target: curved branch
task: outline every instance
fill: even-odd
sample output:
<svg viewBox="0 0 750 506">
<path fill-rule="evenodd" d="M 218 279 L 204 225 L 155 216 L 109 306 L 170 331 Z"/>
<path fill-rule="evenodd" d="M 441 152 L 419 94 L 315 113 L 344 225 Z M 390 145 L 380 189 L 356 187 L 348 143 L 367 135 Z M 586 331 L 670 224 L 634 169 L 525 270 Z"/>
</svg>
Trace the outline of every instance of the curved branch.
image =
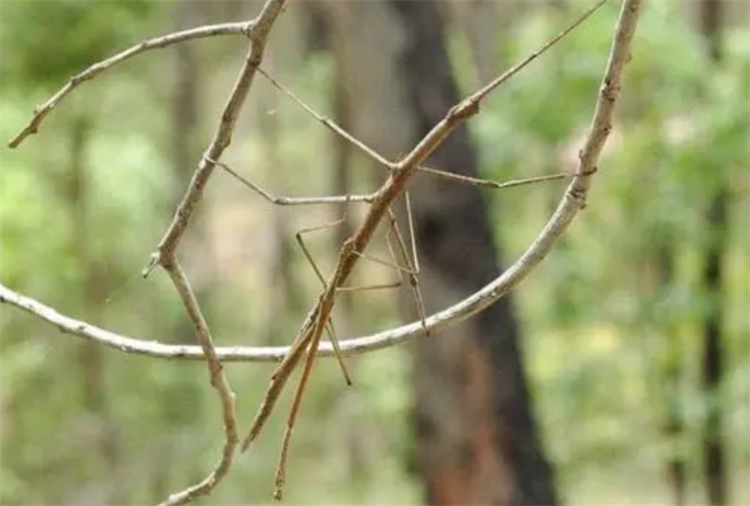
<svg viewBox="0 0 750 506">
<path fill-rule="evenodd" d="M 630 56 L 630 46 L 636 29 L 641 0 L 624 0 L 606 71 L 599 94 L 589 133 L 579 157 L 578 171 L 553 215 L 537 238 L 519 259 L 497 278 L 480 290 L 450 307 L 427 318 L 424 323 L 432 335 L 449 326 L 466 319 L 494 303 L 518 285 L 549 252 L 583 206 L 600 153 L 611 130 L 614 107 L 621 88 L 622 69 Z M 24 310 L 54 325 L 63 332 L 81 337 L 124 352 L 159 358 L 200 360 L 205 358 L 199 346 L 173 345 L 130 338 L 60 314 L 55 309 L 17 293 L 0 284 L 0 303 L 6 303 Z M 340 341 L 340 348 L 346 354 L 359 354 L 399 344 L 419 338 L 425 338 L 421 322 L 416 322 L 371 335 Z M 269 362 L 280 361 L 289 353 L 290 347 L 256 347 L 236 346 L 215 348 L 218 358 L 223 361 L 246 362 Z M 322 342 L 319 350 L 320 356 L 333 356 L 333 346 L 328 342 Z"/>
<path fill-rule="evenodd" d="M 205 355 L 211 385 L 217 391 L 221 405 L 225 436 L 225 442 L 221 457 L 211 472 L 200 482 L 181 491 L 171 495 L 159 506 L 175 506 L 187 503 L 199 496 L 208 494 L 223 480 L 232 464 L 235 448 L 239 441 L 235 404 L 235 395 L 231 388 L 221 363 L 216 354 L 212 336 L 207 323 L 200 309 L 198 302 L 187 278 L 177 259 L 173 258 L 165 267 L 183 303 L 194 328 L 196 336 Z"/>
<path fill-rule="evenodd" d="M 163 48 L 178 43 L 196 39 L 225 35 L 241 35 L 250 36 L 254 21 L 239 22 L 208 25 L 165 35 L 146 40 L 119 53 L 107 59 L 92 65 L 69 80 L 67 84 L 47 101 L 34 109 L 33 116 L 29 122 L 7 145 L 11 148 L 16 148 L 30 135 L 37 133 L 41 124 L 49 113 L 71 92 L 81 84 L 94 78 L 104 71 L 137 55 L 150 50 Z"/>
</svg>

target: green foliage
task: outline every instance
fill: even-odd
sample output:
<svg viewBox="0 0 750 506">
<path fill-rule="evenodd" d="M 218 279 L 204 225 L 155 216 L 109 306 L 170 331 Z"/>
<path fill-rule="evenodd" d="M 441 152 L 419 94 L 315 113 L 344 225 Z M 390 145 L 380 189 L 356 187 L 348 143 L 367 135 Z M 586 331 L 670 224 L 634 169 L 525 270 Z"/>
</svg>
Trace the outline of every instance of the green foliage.
<svg viewBox="0 0 750 506">
<path fill-rule="evenodd" d="M 680 20 L 675 3 L 651 2 L 641 23 L 626 77 L 613 134 L 603 156 L 587 210 L 535 276 L 519 291 L 532 349 L 535 384 L 549 442 L 567 488 L 574 495 L 573 483 L 581 484 L 594 465 L 613 465 L 614 458 L 629 462 L 629 474 L 646 473 L 676 451 L 691 459 L 699 457 L 699 439 L 706 403 L 721 402 L 731 419 L 748 421 L 737 398 L 706 399 L 698 389 L 701 325 L 712 300 L 723 305 L 727 321 L 727 356 L 748 349 L 741 337 L 750 334 L 745 312 L 748 301 L 748 261 L 747 222 L 750 121 L 750 56 L 747 43 L 750 33 L 746 28 L 726 29 L 724 59 L 719 65 L 709 61 L 701 35 Z M 493 178 L 525 177 L 572 168 L 589 122 L 611 35 L 610 30 L 616 10 L 614 4 L 550 52 L 548 59 L 522 73 L 485 107 L 473 129 L 482 149 L 484 173 Z M 498 232 L 515 257 L 538 231 L 542 220 L 539 210 L 551 210 L 560 188 L 505 193 L 494 198 Z M 716 231 L 708 230 L 707 209 L 720 188 L 729 188 L 730 223 L 738 230 L 726 255 L 729 292 L 720 301 L 702 283 L 703 252 Z M 517 26 L 504 49 L 506 61 L 517 61 L 548 38 L 571 13 L 561 16 L 536 16 Z M 668 404 L 685 416 L 686 434 L 670 442 L 660 432 Z M 746 354 L 731 364 L 726 392 L 735 391 L 750 367 Z M 731 432 L 732 448 L 748 447 L 747 432 Z M 677 392 L 669 391 L 665 373 L 676 366 L 679 385 Z M 750 454 L 738 450 L 735 456 L 747 467 Z"/>
<path fill-rule="evenodd" d="M 536 403 L 565 494 L 578 504 L 591 495 L 632 499 L 632 483 L 664 488 L 658 481 L 665 457 L 677 454 L 698 457 L 697 439 L 707 402 L 722 402 L 728 411 L 727 432 L 737 470 L 748 469 L 746 403 L 750 373 L 747 308 L 750 297 L 750 246 L 747 241 L 750 50 L 747 29 L 726 30 L 724 62 L 711 66 L 699 35 L 687 25 L 675 2 L 647 2 L 613 133 L 586 210 L 559 247 L 517 293 Z M 0 150 L 0 276 L 3 282 L 75 316 L 139 338 L 192 342 L 192 333 L 167 279 L 157 273 L 145 282 L 138 275 L 168 222 L 175 198 L 186 186 L 190 168 L 169 168 L 171 73 L 165 50 L 124 66 L 67 100 L 19 151 Z M 5 307 L 0 318 L 2 453 L 0 504 L 92 502 L 151 503 L 205 475 L 223 441 L 217 407 L 203 364 L 170 363 L 103 352 L 105 407 L 98 411 L 85 405 L 88 371 L 81 342 Z M 392 349 L 352 360 L 356 386 L 344 394 L 339 370 L 330 362 L 317 366 L 292 451 L 288 502 L 418 503 L 419 485 L 404 471 L 413 445 L 409 425 L 409 356 L 405 349 Z M 590 120 L 616 12 L 614 4 L 500 90 L 471 125 L 487 178 L 530 177 L 570 167 Z M 2 139 L 8 139 L 27 119 L 31 105 L 88 65 L 161 30 L 161 4 L 146 1 L 88 2 L 26 0 L 0 3 Z M 196 275 L 217 342 L 258 344 L 268 311 L 284 319 L 284 338 L 293 334 L 302 315 L 273 307 L 264 255 L 273 210 L 217 173 L 207 191 L 196 228 L 189 232 L 184 252 L 191 276 Z M 277 194 L 326 194 L 333 165 L 330 134 L 259 79 L 240 126 L 230 152 L 248 163 L 240 167 Z M 725 255 L 729 278 L 724 298 L 730 367 L 722 399 L 704 399 L 696 389 L 700 352 L 698 330 L 711 299 L 699 280 L 707 238 L 706 209 L 719 187 L 730 188 L 731 241 Z M 536 235 L 556 203 L 565 183 L 494 194 L 492 209 L 507 265 Z M 230 476 L 211 498 L 217 504 L 268 501 L 284 411 L 282 407 L 253 452 L 239 457 Z M 204 112 L 196 153 L 205 143 L 243 55 L 245 41 L 200 59 L 205 88 L 199 109 Z M 518 18 L 501 48 L 504 62 L 517 61 L 559 29 L 571 13 L 538 11 Z M 292 69 L 275 60 L 274 73 L 311 103 L 322 104 L 329 95 L 334 65 L 329 55 L 314 54 Z M 271 371 L 270 365 L 227 366 L 239 400 L 239 420 L 250 420 Z M 392 297 L 375 292 L 359 297 L 344 326 L 366 332 L 395 324 Z M 70 188 L 74 177 L 73 130 L 87 123 L 83 161 L 85 200 L 74 202 Z M 290 259 L 302 300 L 312 301 L 318 286 L 301 254 Z M 449 38 L 462 87 L 470 82 L 469 50 L 457 36 Z M 667 439 L 659 428 L 669 409 L 684 412 L 687 431 L 681 438 Z M 309 241 L 324 268 L 330 268 L 331 237 L 324 233 Z M 333 220 L 335 212 L 314 211 L 288 223 L 296 228 Z M 665 370 L 682 365 L 678 396 L 664 386 Z M 261 116 L 275 116 L 277 137 L 258 135 Z M 666 284 L 660 261 L 672 262 L 672 278 Z M 74 239 L 83 229 L 87 238 L 83 246 Z"/>
<path fill-rule="evenodd" d="M 0 43 L 5 49 L 0 70 L 5 75 L 12 75 L 14 85 L 29 85 L 55 88 L 61 86 L 71 76 L 71 69 L 82 70 L 116 50 L 126 41 L 135 41 L 142 36 L 144 23 L 148 21 L 157 9 L 156 3 L 147 0 L 111 1 L 98 1 L 93 9 L 91 3 L 83 0 L 60 0 L 50 1 L 28 0 L 16 0 L 2 3 L 3 24 L 0 33 Z M 49 56 L 54 50 L 54 57 Z"/>
</svg>

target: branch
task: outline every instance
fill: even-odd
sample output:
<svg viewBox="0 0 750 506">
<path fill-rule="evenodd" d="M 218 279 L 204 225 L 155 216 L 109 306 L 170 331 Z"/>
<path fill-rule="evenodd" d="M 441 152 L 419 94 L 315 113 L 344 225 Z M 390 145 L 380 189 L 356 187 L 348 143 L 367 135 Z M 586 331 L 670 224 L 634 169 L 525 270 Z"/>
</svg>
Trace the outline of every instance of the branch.
<svg viewBox="0 0 750 506">
<path fill-rule="evenodd" d="M 186 192 L 176 211 L 169 228 L 157 247 L 157 251 L 152 254 L 150 262 L 144 271 L 144 277 L 158 264 L 164 265 L 169 263 L 195 209 L 202 198 L 204 188 L 215 167 L 213 160 L 219 160 L 224 150 L 229 146 L 239 113 L 243 105 L 263 56 L 266 41 L 274 22 L 283 10 L 285 0 L 267 0 L 257 18 L 251 22 L 247 33 L 252 42 L 251 46 L 237 80 L 221 115 L 220 123 L 208 148 L 203 156 Z"/>
<path fill-rule="evenodd" d="M 170 34 L 146 40 L 107 59 L 93 65 L 71 78 L 68 83 L 46 102 L 38 106 L 34 110 L 32 120 L 7 144 L 11 148 L 16 148 L 30 135 L 37 133 L 40 126 L 49 113 L 71 92 L 81 84 L 94 78 L 108 69 L 137 55 L 153 49 L 160 49 L 174 44 L 191 40 L 223 35 L 244 35 L 249 36 L 253 28 L 254 21 L 209 25 Z"/>
<path fill-rule="evenodd" d="M 277 470 L 275 497 L 280 498 L 285 475 L 286 452 L 298 409 L 321 339 L 321 335 L 334 307 L 337 290 L 345 283 L 371 239 L 376 228 L 393 201 L 402 193 L 411 175 L 418 170 L 420 164 L 442 145 L 445 140 L 458 125 L 479 113 L 479 106 L 482 100 L 501 84 L 510 78 L 559 41 L 603 5 L 608 0 L 602 0 L 561 33 L 537 51 L 486 86 L 451 108 L 442 120 L 437 123 L 407 155 L 391 166 L 392 173 L 382 187 L 374 193 L 370 208 L 362 223 L 352 235 L 343 243 L 335 270 L 302 326 L 289 351 L 272 375 L 271 380 L 249 432 L 241 444 L 242 452 L 259 436 L 292 372 L 307 352 L 304 369 L 295 392 L 291 411 L 288 419 Z M 581 208 L 585 192 L 569 193 L 580 198 Z M 595 172 L 593 168 L 577 178 L 588 177 Z M 425 333 L 429 332 L 423 317 L 422 326 Z M 311 108 L 305 107 L 308 112 L 312 112 Z M 587 183 L 577 185 L 587 187 Z M 577 212 L 577 207 L 569 219 Z"/>
<path fill-rule="evenodd" d="M 228 471 L 232 463 L 234 452 L 239 440 L 235 409 L 235 395 L 232 391 L 214 346 L 210 331 L 186 276 L 176 258 L 172 258 L 171 262 L 164 266 L 170 277 L 187 311 L 189 318 L 193 324 L 195 333 L 206 361 L 211 384 L 217 391 L 221 404 L 225 435 L 225 442 L 221 458 L 215 467 L 207 477 L 199 483 L 184 490 L 171 495 L 161 506 L 173 506 L 186 503 L 201 495 L 208 494 L 221 481 Z"/>
<path fill-rule="evenodd" d="M 588 190 L 589 180 L 611 128 L 613 111 L 621 86 L 622 69 L 628 58 L 630 45 L 635 31 L 641 0 L 626 0 L 622 9 L 606 72 L 599 95 L 590 131 L 579 157 L 579 170 L 549 222 L 525 253 L 500 276 L 475 293 L 450 307 L 427 318 L 425 323 L 431 335 L 468 318 L 495 302 L 518 285 L 547 254 L 578 212 Z M 127 337 L 61 314 L 40 302 L 20 294 L 0 284 L 0 303 L 8 304 L 23 310 L 57 327 L 61 332 L 79 337 L 127 353 L 165 359 L 203 360 L 205 357 L 201 347 L 192 345 L 173 345 Z M 423 338 L 423 331 L 419 321 L 371 335 L 344 340 L 340 343 L 342 352 L 348 355 L 361 354 Z M 228 346 L 215 348 L 217 358 L 227 362 L 279 362 L 289 353 L 290 347 L 266 347 Z M 331 343 L 322 341 L 318 354 L 327 357 L 334 356 Z"/>
</svg>

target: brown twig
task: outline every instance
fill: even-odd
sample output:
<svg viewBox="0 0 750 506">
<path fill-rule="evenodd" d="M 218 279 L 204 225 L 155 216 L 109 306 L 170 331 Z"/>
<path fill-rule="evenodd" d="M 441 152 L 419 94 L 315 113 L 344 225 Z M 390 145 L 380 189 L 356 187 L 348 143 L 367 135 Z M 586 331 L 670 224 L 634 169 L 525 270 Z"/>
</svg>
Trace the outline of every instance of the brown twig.
<svg viewBox="0 0 750 506">
<path fill-rule="evenodd" d="M 77 87 L 87 81 L 91 80 L 108 69 L 137 55 L 150 50 L 164 48 L 171 45 L 196 39 L 224 35 L 249 35 L 253 28 L 253 21 L 247 22 L 228 23 L 204 26 L 169 34 L 144 41 L 107 59 L 93 65 L 71 78 L 68 83 L 43 104 L 36 107 L 30 121 L 7 145 L 12 148 L 16 148 L 29 136 L 37 133 L 40 126 L 50 112 L 55 109 L 64 98 Z"/>
<path fill-rule="evenodd" d="M 217 392 L 221 403 L 225 437 L 225 443 L 220 460 L 215 467 L 204 480 L 197 484 L 171 495 L 161 506 L 174 506 L 187 503 L 199 496 L 207 494 L 217 486 L 227 473 L 231 466 L 236 446 L 239 440 L 235 410 L 235 395 L 232 391 L 220 360 L 215 349 L 210 331 L 186 276 L 176 257 L 172 256 L 171 261 L 163 266 L 169 275 L 193 325 L 196 336 L 205 357 L 211 385 Z"/>
<path fill-rule="evenodd" d="M 238 116 L 246 98 L 257 70 L 262 60 L 267 39 L 274 22 L 283 10 L 285 0 L 267 0 L 260 13 L 253 21 L 247 33 L 252 42 L 240 73 L 221 115 L 220 123 L 209 146 L 200 161 L 187 190 L 174 215 L 171 224 L 157 247 L 157 251 L 152 254 L 150 262 L 144 271 L 144 277 L 157 265 L 169 263 L 194 211 L 201 200 L 204 189 L 215 167 L 213 160 L 219 160 L 225 149 L 229 146 Z"/>
</svg>

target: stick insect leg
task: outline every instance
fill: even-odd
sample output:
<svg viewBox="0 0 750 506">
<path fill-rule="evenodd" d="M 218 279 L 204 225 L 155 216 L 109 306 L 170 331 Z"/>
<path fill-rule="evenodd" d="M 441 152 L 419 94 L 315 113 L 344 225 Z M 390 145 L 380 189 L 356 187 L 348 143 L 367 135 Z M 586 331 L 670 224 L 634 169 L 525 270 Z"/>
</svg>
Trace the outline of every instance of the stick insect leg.
<svg viewBox="0 0 750 506">
<path fill-rule="evenodd" d="M 322 334 L 322 328 L 325 324 L 319 314 L 315 321 L 313 333 L 313 337 L 307 349 L 307 353 L 303 370 L 299 382 L 295 391 L 292 405 L 283 438 L 276 472 L 274 498 L 281 501 L 282 495 L 282 490 L 285 482 L 286 474 L 286 463 L 289 445 L 303 395 L 316 358 L 320 335 Z"/>
<path fill-rule="evenodd" d="M 355 254 L 364 259 L 390 267 L 396 270 L 401 281 L 392 284 L 393 287 L 400 286 L 403 279 L 401 276 L 402 271 L 408 276 L 410 286 L 412 290 L 417 306 L 424 333 L 428 336 L 429 332 L 426 325 L 426 313 L 421 292 L 419 285 L 417 276 L 419 273 L 418 260 L 416 257 L 416 248 L 413 236 L 412 239 L 412 251 L 415 256 L 413 263 L 409 256 L 406 245 L 395 218 L 393 211 L 390 207 L 388 210 L 389 228 L 386 234 L 386 239 L 393 262 L 391 262 L 373 257 L 365 253 L 359 252 Z M 399 265 L 393 250 L 392 243 L 390 237 L 391 232 L 396 236 L 398 249 L 401 257 L 403 257 L 407 265 L 406 267 Z M 410 206 L 406 208 L 410 211 Z"/>
<path fill-rule="evenodd" d="M 416 170 L 429 174 L 443 178 L 484 188 L 495 189 L 502 189 L 549 181 L 572 178 L 576 174 L 570 173 L 556 173 L 552 174 L 499 182 L 482 178 L 466 176 L 425 166 L 418 166 Z"/>
<path fill-rule="evenodd" d="M 362 258 L 374 261 L 394 268 L 399 278 L 397 282 L 388 284 L 359 287 L 343 287 L 344 291 L 352 291 L 399 287 L 403 282 L 402 270 L 410 276 L 410 284 L 415 289 L 421 312 L 424 327 L 424 310 L 415 271 L 409 258 L 404 241 L 397 226 L 393 212 L 389 209 L 389 214 L 392 224 L 386 232 L 386 243 L 393 263 L 374 258 L 361 254 Z M 287 425 L 285 430 L 276 471 L 274 498 L 279 501 L 282 497 L 283 489 L 286 477 L 286 464 L 289 446 L 304 391 L 317 355 L 316 351 L 320 340 L 313 340 L 308 344 L 304 368 L 295 392 L 291 410 L 287 420 Z M 301 234 L 307 231 L 302 230 L 297 235 L 300 245 L 312 264 L 325 288 L 325 281 L 304 244 L 301 240 Z M 398 264 L 392 241 L 391 234 L 396 235 L 398 248 L 408 265 L 407 269 Z M 316 319 L 313 334 L 319 336 L 322 324 L 319 315 Z M 327 227 L 325 225 L 312 228 L 310 231 L 320 230 Z M 412 239 L 412 252 L 416 254 L 416 247 Z M 407 207 L 410 213 L 410 206 L 407 202 Z M 410 216 L 410 228 L 413 229 Z"/>
<path fill-rule="evenodd" d="M 400 287 L 403 283 L 403 277 L 400 270 L 397 265 L 398 262 L 393 248 L 392 241 L 390 237 L 391 230 L 390 227 L 386 233 L 386 244 L 393 264 L 375 259 L 361 254 L 360 256 L 365 259 L 374 261 L 388 266 L 394 268 L 398 276 L 398 280 L 390 283 L 382 284 L 359 286 L 343 286 L 338 288 L 337 291 L 344 292 L 351 292 L 384 289 L 392 289 Z"/>
<path fill-rule="evenodd" d="M 328 288 L 325 279 L 309 251 L 303 239 L 303 235 L 314 232 L 328 229 L 339 225 L 345 221 L 345 218 L 341 218 L 333 222 L 303 229 L 296 232 L 295 237 L 307 260 L 314 270 L 324 289 Z M 332 320 L 328 319 L 326 323 L 326 330 L 333 347 L 335 355 L 345 379 L 347 385 L 352 385 L 352 379 L 342 352 L 339 343 Z"/>
<path fill-rule="evenodd" d="M 276 196 L 244 177 L 226 164 L 208 157 L 204 154 L 204 159 L 209 162 L 220 168 L 267 201 L 274 205 L 285 206 L 314 205 L 356 202 L 371 202 L 373 197 L 370 195 L 355 195 L 351 194 L 343 195 L 312 197 L 296 197 Z"/>
<path fill-rule="evenodd" d="M 423 299 L 417 277 L 420 272 L 413 223 L 409 193 L 405 191 L 405 200 L 406 204 L 407 220 L 410 231 L 411 255 L 407 252 L 407 248 L 392 208 L 388 208 L 389 225 L 396 235 L 399 252 L 403 258 L 407 265 L 406 273 L 409 279 L 409 283 L 415 299 L 423 330 L 425 335 L 429 334 L 426 324 L 426 312 Z"/>
</svg>

